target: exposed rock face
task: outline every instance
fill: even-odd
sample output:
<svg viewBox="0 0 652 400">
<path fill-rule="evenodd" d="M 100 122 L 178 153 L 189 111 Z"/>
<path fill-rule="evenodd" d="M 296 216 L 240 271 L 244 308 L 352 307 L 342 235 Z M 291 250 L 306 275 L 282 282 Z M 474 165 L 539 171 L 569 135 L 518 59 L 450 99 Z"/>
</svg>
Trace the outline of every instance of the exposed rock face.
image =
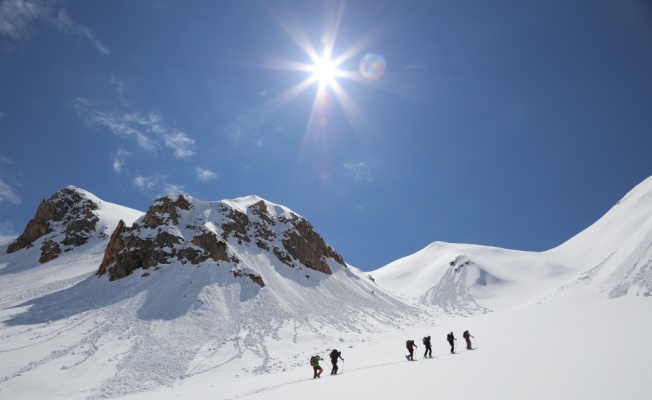
<svg viewBox="0 0 652 400">
<path fill-rule="evenodd" d="M 186 230 L 196 233 L 190 240 L 186 240 L 179 230 L 180 212 L 191 210 L 192 206 L 184 196 L 180 196 L 175 200 L 168 196 L 158 199 L 149 209 L 143 218 L 128 229 L 121 220 L 112 235 L 97 273 L 100 277 L 108 271 L 110 280 L 115 280 L 127 276 L 133 271 L 140 268 L 145 269 L 156 267 L 160 264 L 169 264 L 177 260 L 183 263 L 190 263 L 196 265 L 209 259 L 216 261 L 229 261 L 225 243 L 219 240 L 215 234 L 194 226 L 185 226 Z"/>
<path fill-rule="evenodd" d="M 119 253 L 125 246 L 123 238 L 126 228 L 124 221 L 120 220 L 110 238 L 109 243 L 106 248 L 104 254 L 103 259 L 96 275 L 102 275 L 106 273 L 106 266 L 112 264 L 116 260 Z"/>
<path fill-rule="evenodd" d="M 68 186 L 41 202 L 33 219 L 29 221 L 23 233 L 8 247 L 7 252 L 12 253 L 21 249 L 32 247 L 38 239 L 42 239 L 40 262 L 44 263 L 55 258 L 64 251 L 68 251 L 77 246 L 83 245 L 96 233 L 99 217 L 94 211 L 98 209 L 98 205 L 77 188 L 73 186 Z"/>
<path fill-rule="evenodd" d="M 344 261 L 341 256 L 330 247 L 325 242 L 313 229 L 311 225 L 307 220 L 295 216 L 290 222 L 295 229 L 286 232 L 282 241 L 285 248 L 291 257 L 307 267 L 330 275 L 332 272 L 325 260 L 327 258 L 332 258 L 342 265 L 345 265 Z M 285 262 L 286 264 L 291 265 L 291 263 Z"/>
<path fill-rule="evenodd" d="M 242 208 L 229 201 L 215 202 L 204 202 L 180 195 L 175 198 L 169 196 L 158 199 L 149 209 L 145 216 L 128 228 L 121 221 L 112 235 L 96 275 L 101 276 L 107 273 L 111 281 L 125 277 L 137 269 L 157 268 L 177 262 L 194 265 L 205 263 L 229 267 L 232 275 L 237 278 L 248 278 L 261 287 L 265 286 L 262 277 L 252 269 L 242 265 L 236 254 L 244 252 L 248 253 L 263 252 L 276 257 L 284 264 L 292 268 L 307 268 L 327 274 L 333 274 L 326 259 L 331 259 L 345 267 L 344 261 L 313 229 L 309 222 L 286 209 L 282 209 L 282 216 L 269 211 L 267 202 L 261 199 Z"/>
</svg>

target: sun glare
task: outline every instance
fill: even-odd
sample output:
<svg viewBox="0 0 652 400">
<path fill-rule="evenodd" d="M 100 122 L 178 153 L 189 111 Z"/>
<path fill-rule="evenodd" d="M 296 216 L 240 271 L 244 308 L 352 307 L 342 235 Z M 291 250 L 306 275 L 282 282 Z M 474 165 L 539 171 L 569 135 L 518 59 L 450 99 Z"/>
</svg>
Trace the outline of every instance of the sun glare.
<svg viewBox="0 0 652 400">
<path fill-rule="evenodd" d="M 372 122 L 345 89 L 345 80 L 378 88 L 380 79 L 385 74 L 386 64 L 383 56 L 367 50 L 373 42 L 373 36 L 365 36 L 347 48 L 335 50 L 335 45 L 344 11 L 344 0 L 338 7 L 325 15 L 325 28 L 321 37 L 319 49 L 307 34 L 301 23 L 290 14 L 281 15 L 269 6 L 269 10 L 292 40 L 294 41 L 307 57 L 306 62 L 277 59 L 270 63 L 269 68 L 299 72 L 304 76 L 302 80 L 273 97 L 269 102 L 274 109 L 280 109 L 308 89 L 316 86 L 315 95 L 306 128 L 306 143 L 310 137 L 317 137 L 318 133 L 325 134 L 332 126 L 331 120 L 334 103 L 338 103 L 355 130 L 359 132 L 374 130 Z M 350 69 L 354 59 L 361 54 L 365 54 L 360 60 L 358 69 Z"/>
<path fill-rule="evenodd" d="M 329 57 L 325 56 L 323 58 L 316 60 L 314 66 L 310 69 L 313 74 L 313 80 L 319 83 L 320 86 L 329 86 L 334 83 L 338 72 L 335 63 L 331 61 Z"/>
</svg>

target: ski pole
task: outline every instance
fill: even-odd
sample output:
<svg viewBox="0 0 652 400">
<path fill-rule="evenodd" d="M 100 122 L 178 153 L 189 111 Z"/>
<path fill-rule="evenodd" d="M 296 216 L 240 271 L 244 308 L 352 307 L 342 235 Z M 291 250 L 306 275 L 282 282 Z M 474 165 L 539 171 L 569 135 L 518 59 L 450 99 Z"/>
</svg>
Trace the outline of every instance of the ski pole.
<svg viewBox="0 0 652 400">
<path fill-rule="evenodd" d="M 344 371 L 344 361 L 342 358 L 342 374 Z"/>
</svg>

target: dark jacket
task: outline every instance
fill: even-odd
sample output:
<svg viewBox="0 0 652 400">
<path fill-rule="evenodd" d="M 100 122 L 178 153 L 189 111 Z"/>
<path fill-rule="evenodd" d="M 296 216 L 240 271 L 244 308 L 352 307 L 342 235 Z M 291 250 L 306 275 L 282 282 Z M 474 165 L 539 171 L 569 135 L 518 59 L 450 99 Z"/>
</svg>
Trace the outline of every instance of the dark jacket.
<svg viewBox="0 0 652 400">
<path fill-rule="evenodd" d="M 344 360 L 341 356 L 341 352 L 334 349 L 330 354 L 330 356 L 332 363 L 336 363 L 338 359 L 338 358 L 344 361 Z"/>
</svg>

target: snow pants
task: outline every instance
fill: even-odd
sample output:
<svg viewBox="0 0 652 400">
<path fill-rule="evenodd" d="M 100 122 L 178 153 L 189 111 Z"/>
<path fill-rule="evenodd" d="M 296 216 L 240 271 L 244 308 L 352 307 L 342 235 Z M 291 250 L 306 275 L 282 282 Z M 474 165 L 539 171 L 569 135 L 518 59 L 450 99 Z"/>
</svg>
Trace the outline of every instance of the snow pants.
<svg viewBox="0 0 652 400">
<path fill-rule="evenodd" d="M 335 359 L 331 359 L 332 366 L 331 375 L 337 374 L 338 369 L 337 362 L 339 360 Z"/>
</svg>

